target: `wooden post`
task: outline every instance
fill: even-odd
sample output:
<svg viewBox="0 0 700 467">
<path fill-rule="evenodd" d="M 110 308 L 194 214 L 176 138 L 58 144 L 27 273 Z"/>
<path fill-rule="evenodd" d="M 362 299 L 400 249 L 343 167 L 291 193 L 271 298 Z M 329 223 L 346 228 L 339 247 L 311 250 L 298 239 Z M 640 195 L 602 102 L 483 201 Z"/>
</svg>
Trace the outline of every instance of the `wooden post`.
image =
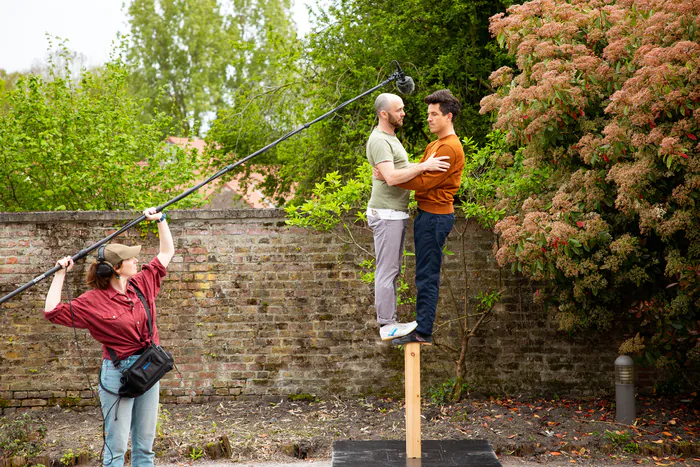
<svg viewBox="0 0 700 467">
<path fill-rule="evenodd" d="M 421 458 L 421 438 L 420 415 L 421 405 L 420 368 L 420 343 L 410 343 L 405 345 L 405 389 L 406 411 L 406 458 Z"/>
</svg>

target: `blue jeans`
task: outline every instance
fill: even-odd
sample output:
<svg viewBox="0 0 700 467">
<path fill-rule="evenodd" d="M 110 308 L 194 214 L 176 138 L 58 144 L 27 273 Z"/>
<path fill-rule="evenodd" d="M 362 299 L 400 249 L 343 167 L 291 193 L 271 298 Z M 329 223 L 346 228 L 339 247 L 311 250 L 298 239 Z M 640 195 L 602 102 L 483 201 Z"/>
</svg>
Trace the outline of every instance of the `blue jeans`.
<svg viewBox="0 0 700 467">
<path fill-rule="evenodd" d="M 416 303 L 417 327 L 418 332 L 425 335 L 432 335 L 438 302 L 440 282 L 440 275 L 443 255 L 442 250 L 448 235 L 453 227 L 455 219 L 454 214 L 435 214 L 419 210 L 418 214 L 414 220 L 414 239 L 416 259 L 416 277 L 417 299 Z"/>
<path fill-rule="evenodd" d="M 152 467 L 154 463 L 153 443 L 155 438 L 158 413 L 160 383 L 156 383 L 149 391 L 136 398 L 121 398 L 107 392 L 100 385 L 99 392 L 102 411 L 105 419 L 105 430 L 106 434 L 103 465 L 111 467 L 122 467 L 124 463 L 124 456 L 127 450 L 130 432 L 132 445 L 131 463 L 132 467 Z M 114 366 L 111 360 L 104 359 L 102 364 L 101 377 L 102 384 L 110 391 L 117 393 L 120 386 L 121 371 Z M 128 369 L 138 357 L 132 356 L 123 360 L 119 367 Z"/>
</svg>

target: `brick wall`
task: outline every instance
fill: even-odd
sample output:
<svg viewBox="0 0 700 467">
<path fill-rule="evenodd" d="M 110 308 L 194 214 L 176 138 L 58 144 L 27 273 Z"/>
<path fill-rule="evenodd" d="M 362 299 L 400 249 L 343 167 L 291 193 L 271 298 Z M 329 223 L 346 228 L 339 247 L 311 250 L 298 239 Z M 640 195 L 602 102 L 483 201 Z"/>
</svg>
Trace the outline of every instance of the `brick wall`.
<svg viewBox="0 0 700 467">
<path fill-rule="evenodd" d="M 176 243 L 176 253 L 157 301 L 162 344 L 174 354 L 182 377 L 173 371 L 162 382 L 163 401 L 184 403 L 222 398 L 274 396 L 309 392 L 317 395 L 402 394 L 403 353 L 378 339 L 371 286 L 361 282 L 358 264 L 365 256 L 359 248 L 344 243 L 336 236 L 287 227 L 280 210 L 169 211 L 169 221 Z M 611 390 L 616 349 L 624 337 L 591 335 L 572 337 L 560 332 L 541 308 L 532 304 L 533 289 L 525 280 L 499 271 L 492 256 L 492 234 L 471 227 L 459 220 L 447 246 L 455 254 L 446 258 L 446 272 L 454 294 L 443 280 L 438 323 L 456 317 L 451 295 L 460 303 L 480 290 L 503 286 L 507 289 L 494 317 L 470 343 L 468 380 L 479 392 L 589 395 Z M 56 404 L 91 404 L 90 393 L 72 329 L 54 325 L 43 319 L 43 304 L 50 277 L 0 306 L 0 405 L 6 410 Z M 108 235 L 135 215 L 121 212 L 0 213 L 0 295 L 5 295 L 52 267 L 59 256 L 74 254 Z M 454 374 L 453 354 L 436 346 L 423 351 L 423 389 L 443 383 Z M 77 340 L 92 382 L 96 380 L 101 348 L 81 329 Z M 157 252 L 158 240 L 153 234 L 133 229 L 118 239 L 123 243 L 144 245 L 140 259 L 147 262 Z M 74 297 L 84 292 L 84 260 L 69 274 L 68 287 Z M 435 338 L 456 346 L 456 322 L 441 326 Z M 357 226 L 354 237 L 371 251 L 371 231 Z M 404 304 L 399 312 L 407 319 L 412 307 Z M 410 230 L 406 249 L 413 250 Z"/>
</svg>

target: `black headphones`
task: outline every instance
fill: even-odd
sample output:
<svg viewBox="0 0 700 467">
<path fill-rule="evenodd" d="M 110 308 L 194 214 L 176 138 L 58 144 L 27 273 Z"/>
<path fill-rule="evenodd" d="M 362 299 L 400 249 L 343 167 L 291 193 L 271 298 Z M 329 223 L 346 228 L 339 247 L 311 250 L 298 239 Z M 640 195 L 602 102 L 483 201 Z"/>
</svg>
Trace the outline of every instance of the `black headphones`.
<svg viewBox="0 0 700 467">
<path fill-rule="evenodd" d="M 113 268 L 110 264 L 106 262 L 104 255 L 104 250 L 106 245 L 99 246 L 97 257 L 98 263 L 96 271 L 96 276 L 104 278 L 111 278 L 112 274 L 116 274 Z"/>
</svg>

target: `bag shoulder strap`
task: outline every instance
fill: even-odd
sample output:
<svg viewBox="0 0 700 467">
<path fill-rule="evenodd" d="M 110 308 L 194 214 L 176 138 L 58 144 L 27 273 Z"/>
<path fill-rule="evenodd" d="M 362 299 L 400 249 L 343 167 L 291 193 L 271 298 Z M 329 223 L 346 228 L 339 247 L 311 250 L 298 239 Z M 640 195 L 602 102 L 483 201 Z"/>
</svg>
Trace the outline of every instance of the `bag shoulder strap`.
<svg viewBox="0 0 700 467">
<path fill-rule="evenodd" d="M 147 322 L 149 333 L 149 337 L 153 338 L 152 323 L 152 316 L 147 301 L 145 297 L 138 287 L 132 282 L 130 282 L 136 293 L 143 305 L 146 311 L 147 317 Z"/>
<path fill-rule="evenodd" d="M 147 324 L 149 332 L 149 337 L 153 338 L 152 325 L 152 316 L 146 299 L 143 294 L 137 286 L 132 282 L 130 282 L 135 292 L 139 298 L 143 305 L 146 311 L 147 317 Z M 109 347 L 105 347 L 112 360 L 112 362 L 116 368 L 119 368 L 121 361 L 117 356 L 115 351 Z"/>
</svg>

